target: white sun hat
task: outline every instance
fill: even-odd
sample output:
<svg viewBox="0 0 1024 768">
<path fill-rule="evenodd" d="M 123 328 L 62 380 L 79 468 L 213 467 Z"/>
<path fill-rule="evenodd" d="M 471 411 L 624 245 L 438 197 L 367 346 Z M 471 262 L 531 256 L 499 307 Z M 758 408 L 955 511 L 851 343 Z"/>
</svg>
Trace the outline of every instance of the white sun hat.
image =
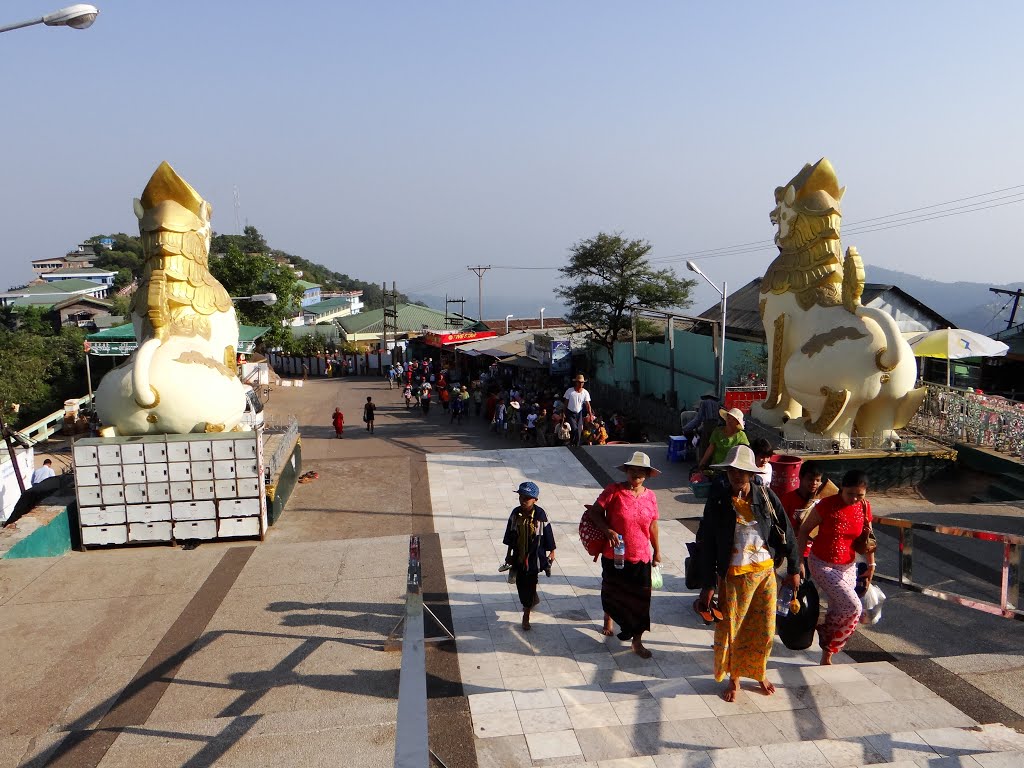
<svg viewBox="0 0 1024 768">
<path fill-rule="evenodd" d="M 618 466 L 618 470 L 625 471 L 627 467 L 637 467 L 646 469 L 650 471 L 650 477 L 655 477 L 661 474 L 660 470 L 652 467 L 649 456 L 645 452 L 635 451 L 630 460 Z"/>
<path fill-rule="evenodd" d="M 727 410 L 720 408 L 719 415 L 724 419 L 730 416 L 734 418 L 739 423 L 740 429 L 745 429 L 744 413 L 739 409 L 735 407 Z"/>
<path fill-rule="evenodd" d="M 765 470 L 756 466 L 754 453 L 748 445 L 737 445 L 730 449 L 723 463 L 712 465 L 712 468 L 721 469 L 734 468 L 740 470 L 758 474 L 764 474 Z"/>
</svg>

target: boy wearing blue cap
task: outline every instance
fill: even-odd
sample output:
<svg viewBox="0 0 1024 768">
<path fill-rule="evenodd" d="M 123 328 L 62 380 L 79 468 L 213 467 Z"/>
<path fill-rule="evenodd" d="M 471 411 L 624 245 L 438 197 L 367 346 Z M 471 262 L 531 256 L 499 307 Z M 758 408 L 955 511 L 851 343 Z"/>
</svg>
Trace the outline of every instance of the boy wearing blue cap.
<svg viewBox="0 0 1024 768">
<path fill-rule="evenodd" d="M 536 502 L 539 496 L 539 488 L 534 482 L 526 481 L 518 486 L 519 505 L 511 511 L 502 542 L 509 548 L 505 563 L 511 566 L 523 610 L 522 628 L 530 631 L 530 616 L 532 608 L 538 604 L 537 586 L 540 571 L 544 570 L 550 576 L 550 568 L 555 559 L 555 543 L 552 529 L 545 512 Z"/>
</svg>

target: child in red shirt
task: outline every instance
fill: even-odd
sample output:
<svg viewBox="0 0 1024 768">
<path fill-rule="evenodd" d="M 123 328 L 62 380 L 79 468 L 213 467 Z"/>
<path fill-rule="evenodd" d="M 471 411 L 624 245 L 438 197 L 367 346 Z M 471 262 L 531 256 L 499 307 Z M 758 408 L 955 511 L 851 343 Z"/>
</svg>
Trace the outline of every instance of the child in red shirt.
<svg viewBox="0 0 1024 768">
<path fill-rule="evenodd" d="M 336 438 L 343 438 L 344 418 L 343 414 L 340 408 L 336 408 L 332 417 L 332 421 L 336 434 Z"/>
</svg>

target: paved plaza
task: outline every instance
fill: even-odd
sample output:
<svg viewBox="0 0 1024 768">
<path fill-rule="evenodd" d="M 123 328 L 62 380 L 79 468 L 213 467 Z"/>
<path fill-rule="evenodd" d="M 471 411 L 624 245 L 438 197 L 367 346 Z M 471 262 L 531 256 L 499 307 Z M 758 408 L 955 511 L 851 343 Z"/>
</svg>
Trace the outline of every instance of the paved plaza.
<svg viewBox="0 0 1024 768">
<path fill-rule="evenodd" d="M 650 661 L 639 660 L 620 640 L 600 636 L 600 570 L 577 541 L 578 516 L 634 446 L 584 449 L 522 448 L 494 436 L 479 421 L 452 428 L 439 410 L 424 419 L 377 380 L 309 381 L 304 388 L 274 389 L 270 415 L 295 414 L 301 423 L 304 468 L 318 471 L 321 479 L 299 487 L 265 542 L 207 543 L 195 548 L 145 547 L 72 553 L 61 558 L 0 562 L 0 767 L 58 765 L 81 767 L 251 765 L 387 767 L 393 765 L 401 655 L 384 651 L 386 637 L 403 612 L 408 534 L 424 538 L 424 600 L 457 632 L 458 642 L 428 646 L 427 663 L 431 747 L 448 768 L 584 765 L 657 767 L 853 768 L 862 765 L 1002 768 L 1024 766 L 1024 737 L 1007 726 L 1024 720 L 1019 694 L 1021 625 L 890 588 L 886 618 L 879 626 L 857 632 L 849 654 L 831 669 L 816 667 L 814 650 L 795 654 L 778 645 L 770 666 L 778 694 L 765 698 L 746 686 L 737 703 L 725 704 L 711 675 L 711 634 L 689 609 L 694 596 L 681 586 L 681 558 L 701 506 L 686 489 L 684 465 L 664 465 L 664 445 L 646 447 L 665 474 L 651 482 L 660 503 L 666 586 L 653 597 Z M 505 554 L 500 539 L 519 482 L 527 478 L 541 485 L 541 502 L 555 525 L 559 553 L 550 579 L 542 576 L 532 631 L 523 633 L 514 589 L 496 569 Z M 379 404 L 375 436 L 367 435 L 357 420 L 338 441 L 327 421 L 336 404 L 355 415 L 368 394 Z"/>
</svg>

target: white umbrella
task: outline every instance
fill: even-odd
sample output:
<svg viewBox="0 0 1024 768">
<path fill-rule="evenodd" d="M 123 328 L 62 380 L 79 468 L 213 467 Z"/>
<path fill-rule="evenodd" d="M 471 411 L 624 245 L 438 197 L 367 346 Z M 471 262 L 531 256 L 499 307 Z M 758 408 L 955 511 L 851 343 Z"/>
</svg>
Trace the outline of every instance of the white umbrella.
<svg viewBox="0 0 1024 768">
<path fill-rule="evenodd" d="M 907 339 L 915 356 L 943 359 L 947 360 L 947 387 L 950 383 L 950 371 L 949 360 L 982 357 L 996 357 L 1006 355 L 1009 348 L 1007 344 L 968 330 L 949 328 L 919 334 Z"/>
</svg>

